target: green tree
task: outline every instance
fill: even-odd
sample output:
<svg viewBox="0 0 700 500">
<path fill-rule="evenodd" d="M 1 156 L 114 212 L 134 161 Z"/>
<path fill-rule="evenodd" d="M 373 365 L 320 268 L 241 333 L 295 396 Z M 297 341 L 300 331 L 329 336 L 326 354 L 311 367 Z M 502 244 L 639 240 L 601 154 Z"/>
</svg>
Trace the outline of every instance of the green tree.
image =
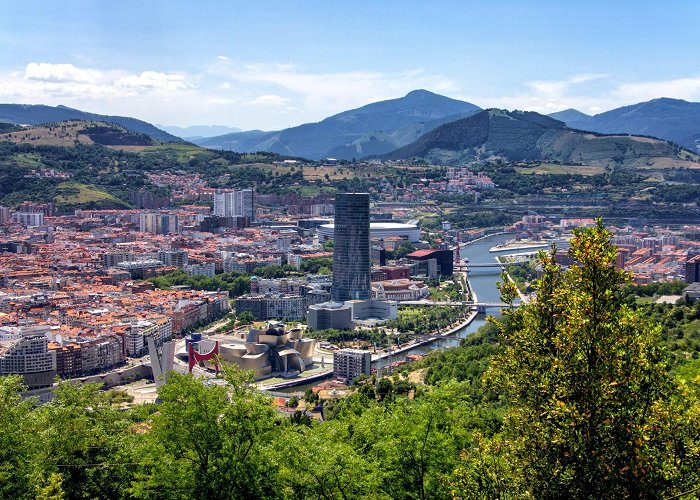
<svg viewBox="0 0 700 500">
<path fill-rule="evenodd" d="M 267 454 L 268 445 L 278 436 L 279 420 L 268 398 L 258 393 L 251 384 L 252 376 L 233 367 L 223 366 L 223 373 L 228 386 L 207 384 L 191 375 L 172 373 L 168 381 L 159 391 L 161 401 L 141 450 L 143 465 L 131 492 L 136 498 L 274 498 L 277 494 L 275 460 Z"/>
<path fill-rule="evenodd" d="M 54 389 L 55 399 L 35 409 L 32 416 L 35 433 L 29 436 L 36 441 L 32 461 L 32 484 L 38 495 L 57 496 L 63 495 L 67 498 L 124 498 L 124 488 L 133 478 L 134 467 L 138 461 L 132 454 L 137 436 L 128 431 L 131 422 L 126 414 L 113 405 L 109 394 L 101 391 L 98 384 L 77 384 L 62 382 Z"/>
<path fill-rule="evenodd" d="M 0 498 L 24 498 L 28 497 L 26 486 L 29 480 L 30 470 L 29 462 L 32 455 L 31 422 L 32 400 L 22 400 L 21 394 L 24 389 L 21 376 L 0 376 Z"/>
<path fill-rule="evenodd" d="M 485 379 L 506 397 L 510 405 L 505 418 L 505 436 L 518 477 L 512 478 L 511 484 L 524 484 L 530 494 L 538 498 L 611 498 L 656 496 L 680 493 L 698 484 L 700 466 L 699 439 L 696 431 L 700 414 L 698 406 L 677 390 L 668 374 L 659 341 L 660 328 L 623 304 L 620 289 L 629 277 L 614 267 L 616 249 L 610 242 L 611 235 L 599 222 L 595 228 L 575 230 L 569 254 L 576 263 L 565 271 L 555 262 L 554 251 L 539 256 L 544 275 L 536 282 L 537 299 L 529 304 L 506 312 L 504 321 L 498 322 L 505 351 L 496 355 Z M 503 300 L 512 301 L 516 293 L 513 284 L 502 285 Z"/>
<path fill-rule="evenodd" d="M 251 311 L 243 311 L 243 312 L 239 314 L 238 319 L 243 323 L 247 324 L 252 323 L 255 319 L 255 318 Z"/>
</svg>

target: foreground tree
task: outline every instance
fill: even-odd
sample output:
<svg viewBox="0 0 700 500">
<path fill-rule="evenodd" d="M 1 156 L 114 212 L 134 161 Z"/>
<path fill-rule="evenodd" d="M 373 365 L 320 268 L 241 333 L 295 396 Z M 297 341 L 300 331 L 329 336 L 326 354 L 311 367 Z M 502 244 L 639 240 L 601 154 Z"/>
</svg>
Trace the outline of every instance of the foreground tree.
<svg viewBox="0 0 700 500">
<path fill-rule="evenodd" d="M 224 377 L 228 385 L 209 385 L 191 375 L 171 373 L 168 382 L 158 391 L 161 402 L 146 431 L 140 452 L 141 465 L 130 494 L 138 498 L 207 498 L 211 499 L 256 498 L 273 498 L 277 496 L 275 460 L 267 452 L 269 446 L 279 435 L 279 419 L 268 398 L 258 393 L 252 385 L 252 375 L 224 364 Z"/>
<path fill-rule="evenodd" d="M 565 271 L 555 261 L 555 252 L 540 255 L 543 274 L 536 284 L 538 298 L 530 304 L 506 312 L 504 321 L 498 322 L 505 350 L 495 358 L 486 377 L 487 382 L 506 397 L 510 407 L 505 419 L 504 433 L 490 451 L 498 455 L 509 449 L 508 470 L 512 476 L 507 483 L 538 498 L 598 498 L 655 497 L 678 494 L 694 488 L 700 478 L 700 410 L 696 400 L 692 400 L 669 377 L 659 339 L 660 329 L 623 304 L 619 289 L 630 277 L 615 268 L 616 247 L 610 243 L 611 234 L 599 222 L 595 228 L 575 230 L 569 253 L 575 264 Z M 467 452 L 463 466 L 457 473 L 456 485 L 479 484 L 479 464 L 491 461 L 477 460 Z M 517 295 L 512 284 L 502 286 L 503 299 L 510 302 Z"/>
</svg>

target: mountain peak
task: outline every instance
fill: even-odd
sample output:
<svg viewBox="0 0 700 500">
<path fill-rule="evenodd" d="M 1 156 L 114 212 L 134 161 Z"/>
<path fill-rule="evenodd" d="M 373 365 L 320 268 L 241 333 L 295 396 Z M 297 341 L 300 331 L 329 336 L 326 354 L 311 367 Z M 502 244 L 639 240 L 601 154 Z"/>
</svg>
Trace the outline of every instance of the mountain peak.
<svg viewBox="0 0 700 500">
<path fill-rule="evenodd" d="M 431 96 L 435 96 L 439 95 L 425 89 L 417 89 L 411 91 L 407 93 L 405 97 L 416 97 Z"/>
</svg>

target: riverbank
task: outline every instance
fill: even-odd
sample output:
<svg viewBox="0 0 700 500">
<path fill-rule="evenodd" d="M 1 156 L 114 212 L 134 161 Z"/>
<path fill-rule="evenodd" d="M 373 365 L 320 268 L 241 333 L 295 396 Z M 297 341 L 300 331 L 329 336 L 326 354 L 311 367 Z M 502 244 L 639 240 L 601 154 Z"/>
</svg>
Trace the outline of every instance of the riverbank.
<svg viewBox="0 0 700 500">
<path fill-rule="evenodd" d="M 472 322 L 479 314 L 475 311 L 470 311 L 470 313 L 463 322 L 442 333 L 430 335 L 429 337 L 419 341 L 413 342 L 390 352 L 375 356 L 372 357 L 371 361 L 373 364 L 385 359 L 407 352 L 443 339 L 451 336 L 470 325 Z"/>
<path fill-rule="evenodd" d="M 500 252 L 515 250 L 515 251 L 541 249 L 548 248 L 550 245 L 550 243 L 536 243 L 532 242 L 528 243 L 508 243 L 504 245 L 498 245 L 490 248 L 489 252 L 493 253 Z"/>
<path fill-rule="evenodd" d="M 461 243 L 461 247 L 467 247 L 477 243 L 481 241 L 482 240 L 490 238 L 501 235 L 510 234 L 514 234 L 509 232 L 502 231 L 500 232 L 485 234 L 485 235 L 470 241 L 464 242 Z"/>
</svg>

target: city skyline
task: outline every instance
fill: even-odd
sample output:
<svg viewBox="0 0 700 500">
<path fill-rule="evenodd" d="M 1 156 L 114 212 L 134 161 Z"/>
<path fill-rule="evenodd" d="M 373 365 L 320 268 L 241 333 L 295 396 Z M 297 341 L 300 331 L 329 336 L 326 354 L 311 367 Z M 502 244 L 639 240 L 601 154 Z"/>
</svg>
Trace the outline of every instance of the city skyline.
<svg viewBox="0 0 700 500">
<path fill-rule="evenodd" d="M 653 4 L 591 2 L 579 5 L 554 5 L 543 2 L 519 3 L 442 2 L 439 9 L 419 3 L 333 3 L 304 8 L 280 2 L 264 2 L 254 7 L 236 3 L 175 4 L 157 1 L 144 4 L 129 1 L 116 4 L 81 2 L 48 4 L 4 2 L 5 15 L 0 22 L 5 57 L 0 65 L 0 102 L 70 106 L 92 112 L 133 116 L 156 124 L 184 126 L 214 124 L 271 130 L 319 120 L 336 113 L 376 101 L 399 97 L 414 89 L 423 88 L 485 107 L 517 108 L 549 113 L 572 107 L 590 114 L 658 97 L 700 100 L 700 77 L 692 48 L 700 41 L 694 25 L 700 6 L 685 2 L 665 3 L 663 11 Z"/>
</svg>

